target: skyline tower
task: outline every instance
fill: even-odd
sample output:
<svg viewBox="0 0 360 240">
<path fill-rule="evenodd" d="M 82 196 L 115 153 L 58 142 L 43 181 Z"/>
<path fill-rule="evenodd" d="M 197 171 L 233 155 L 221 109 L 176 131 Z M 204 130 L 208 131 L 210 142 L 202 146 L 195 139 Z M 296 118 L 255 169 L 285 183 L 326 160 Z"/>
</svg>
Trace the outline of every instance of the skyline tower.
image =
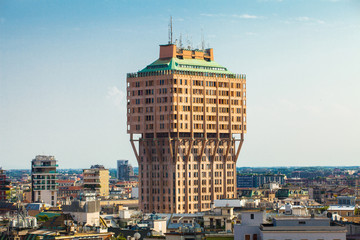
<svg viewBox="0 0 360 240">
<path fill-rule="evenodd" d="M 170 43 L 166 45 L 160 45 L 160 58 L 137 73 L 127 73 L 127 131 L 130 135 L 130 139 L 139 167 L 139 200 L 140 208 L 145 212 L 180 213 L 189 213 L 210 210 L 211 204 L 215 199 L 232 198 L 236 197 L 236 163 L 243 143 L 246 130 L 246 76 L 242 74 L 235 74 L 214 61 L 213 49 L 195 50 L 179 48 L 175 44 Z"/>
<path fill-rule="evenodd" d="M 130 181 L 130 177 L 134 175 L 133 173 L 133 169 L 131 165 L 128 160 L 117 160 L 117 179 L 120 181 Z"/>
</svg>

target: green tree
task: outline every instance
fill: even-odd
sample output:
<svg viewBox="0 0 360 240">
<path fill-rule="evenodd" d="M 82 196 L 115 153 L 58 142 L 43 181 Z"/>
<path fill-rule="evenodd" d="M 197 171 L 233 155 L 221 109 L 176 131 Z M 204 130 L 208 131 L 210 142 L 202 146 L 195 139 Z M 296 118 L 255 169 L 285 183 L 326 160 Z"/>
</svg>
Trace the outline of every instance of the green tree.
<svg viewBox="0 0 360 240">
<path fill-rule="evenodd" d="M 330 206 L 327 206 L 317 209 L 322 213 L 328 209 L 329 207 Z"/>
<path fill-rule="evenodd" d="M 356 208 L 355 211 L 355 215 L 360 215 L 360 208 Z"/>
<path fill-rule="evenodd" d="M 41 222 L 45 222 L 49 220 L 49 217 L 46 215 L 42 215 L 44 216 L 39 216 L 38 215 L 37 220 Z"/>
<path fill-rule="evenodd" d="M 111 239 L 112 240 L 125 240 L 127 239 L 123 236 L 124 235 L 120 233 L 120 234 L 115 237 L 114 235 Z"/>
</svg>

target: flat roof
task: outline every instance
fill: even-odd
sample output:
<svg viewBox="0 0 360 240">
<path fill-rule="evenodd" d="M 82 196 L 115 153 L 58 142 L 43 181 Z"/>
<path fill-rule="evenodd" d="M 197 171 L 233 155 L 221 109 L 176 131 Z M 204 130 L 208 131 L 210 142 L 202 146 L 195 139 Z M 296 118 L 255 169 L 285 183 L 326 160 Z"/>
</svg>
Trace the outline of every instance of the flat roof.
<svg viewBox="0 0 360 240">
<path fill-rule="evenodd" d="M 355 210 L 355 206 L 351 206 L 339 205 L 331 205 L 333 206 L 328 206 L 330 207 L 326 210 L 330 211 L 328 210 L 333 211 L 353 211 Z"/>
<path fill-rule="evenodd" d="M 311 232 L 345 232 L 347 231 L 345 227 L 337 226 L 261 226 L 261 231 L 264 232 Z"/>
</svg>

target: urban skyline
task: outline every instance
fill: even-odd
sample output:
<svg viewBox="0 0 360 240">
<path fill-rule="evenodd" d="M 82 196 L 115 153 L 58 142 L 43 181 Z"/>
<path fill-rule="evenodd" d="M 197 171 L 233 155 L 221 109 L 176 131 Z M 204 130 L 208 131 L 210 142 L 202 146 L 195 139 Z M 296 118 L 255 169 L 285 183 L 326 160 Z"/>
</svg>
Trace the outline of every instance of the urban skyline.
<svg viewBox="0 0 360 240">
<path fill-rule="evenodd" d="M 116 167 L 116 159 L 129 159 L 132 165 L 136 163 L 126 131 L 126 72 L 136 72 L 138 68 L 147 64 L 157 55 L 157 45 L 167 44 L 167 27 L 169 15 L 173 15 L 175 39 L 182 33 L 184 43 L 190 42 L 195 48 L 201 44 L 201 28 L 207 43 L 217 51 L 215 60 L 235 72 L 246 73 L 248 77 L 248 133 L 237 167 L 246 166 L 355 165 L 360 153 L 357 143 L 360 117 L 358 107 L 360 102 L 358 94 L 360 70 L 357 66 L 360 57 L 359 40 L 360 18 L 357 13 L 360 7 L 357 1 L 307 1 L 303 2 L 273 1 L 237 2 L 227 1 L 220 4 L 214 1 L 191 3 L 191 8 L 170 3 L 159 2 L 153 3 L 142 2 L 143 9 L 133 2 L 99 2 L 91 6 L 82 0 L 68 6 L 58 1 L 47 3 L 40 1 L 2 1 L 0 17 L 0 131 L 0 165 L 5 169 L 30 167 L 30 160 L 35 156 L 41 154 L 56 156 L 60 168 L 86 168 L 91 163 L 98 163 L 108 167 Z M 157 9 L 159 16 L 154 16 L 149 9 Z"/>
</svg>

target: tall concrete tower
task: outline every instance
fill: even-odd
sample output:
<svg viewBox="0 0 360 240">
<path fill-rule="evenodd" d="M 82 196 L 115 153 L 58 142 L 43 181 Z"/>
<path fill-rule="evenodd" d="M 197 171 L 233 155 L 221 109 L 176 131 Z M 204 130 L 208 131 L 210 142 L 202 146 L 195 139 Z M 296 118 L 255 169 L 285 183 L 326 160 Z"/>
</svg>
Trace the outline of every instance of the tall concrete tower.
<svg viewBox="0 0 360 240">
<path fill-rule="evenodd" d="M 139 167 L 139 200 L 141 209 L 145 212 L 180 213 L 190 213 L 209 210 L 212 202 L 217 199 L 230 198 L 236 198 L 236 164 L 246 131 L 246 76 L 242 74 L 235 74 L 214 61 L 213 49 L 197 50 L 182 49 L 171 43 L 167 45 L 160 45 L 160 58 L 139 72 L 127 74 L 127 130 L 130 135 L 130 139 Z"/>
</svg>

